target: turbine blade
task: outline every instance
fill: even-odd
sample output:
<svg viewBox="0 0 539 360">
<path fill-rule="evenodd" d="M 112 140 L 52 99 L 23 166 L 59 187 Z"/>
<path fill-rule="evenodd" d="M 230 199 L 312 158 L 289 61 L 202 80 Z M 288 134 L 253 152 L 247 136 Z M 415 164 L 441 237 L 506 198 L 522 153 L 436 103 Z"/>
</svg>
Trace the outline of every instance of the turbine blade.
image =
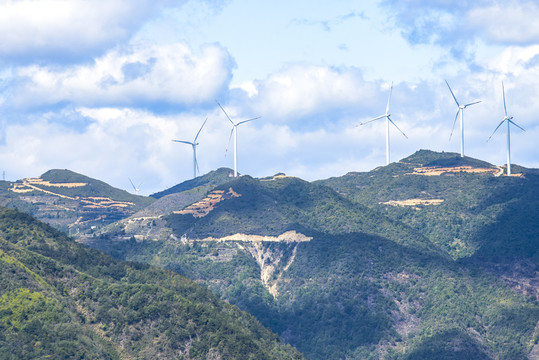
<svg viewBox="0 0 539 360">
<path fill-rule="evenodd" d="M 233 125 L 235 125 L 234 123 L 224 109 L 218 101 L 216 100 L 217 103 L 228 119 Z"/>
<path fill-rule="evenodd" d="M 503 80 L 502 82 L 502 87 L 503 99 L 504 107 L 505 117 L 507 117 L 507 112 L 506 105 L 505 94 Z"/>
<path fill-rule="evenodd" d="M 388 120 L 402 133 L 404 137 L 408 139 L 407 135 L 391 120 L 390 116 L 387 116 Z"/>
<path fill-rule="evenodd" d="M 177 140 L 173 140 L 171 141 L 176 142 L 183 143 L 191 145 L 195 145 L 194 143 L 186 141 Z"/>
<path fill-rule="evenodd" d="M 464 109 L 465 108 L 467 107 L 481 102 L 481 100 L 477 101 L 475 101 L 471 103 L 464 105 Z"/>
<path fill-rule="evenodd" d="M 510 119 L 507 120 L 510 122 L 510 123 L 524 131 L 525 131 L 525 129 L 521 127 L 514 122 Z"/>
<path fill-rule="evenodd" d="M 504 118 L 495 129 L 488 139 L 487 142 L 491 139 L 491 138 L 496 132 L 504 122 L 507 119 L 505 118 Z"/>
<path fill-rule="evenodd" d="M 200 172 L 197 159 L 195 157 L 195 163 L 197 171 L 197 173 L 201 173 Z"/>
<path fill-rule="evenodd" d="M 457 105 L 458 106 L 460 107 L 460 105 L 450 87 L 446 79 L 445 81 L 450 91 L 453 98 Z"/>
<path fill-rule="evenodd" d="M 389 114 L 390 101 L 391 99 L 393 86 L 393 82 L 392 82 L 390 90 L 390 92 L 386 108 L 386 114 Z"/>
<path fill-rule="evenodd" d="M 136 188 L 134 184 L 130 178 L 128 178 L 134 190 L 136 191 Z"/>
<path fill-rule="evenodd" d="M 234 125 L 231 130 L 229 138 L 225 152 L 225 157 L 227 152 L 228 150 L 228 146 L 229 148 L 230 143 L 235 127 Z"/>
<path fill-rule="evenodd" d="M 195 139 L 194 139 L 193 143 L 196 143 L 196 141 L 201 131 L 208 119 L 207 117 L 206 119 L 200 128 L 197 134 L 196 135 Z"/>
<path fill-rule="evenodd" d="M 364 125 L 379 119 L 386 117 L 388 115 L 383 114 L 385 115 L 382 115 L 367 121 L 359 124 L 360 125 Z"/>
<path fill-rule="evenodd" d="M 460 107 L 456 114 L 452 129 L 449 140 L 450 141 L 452 137 L 458 116 L 461 110 Z"/>
<path fill-rule="evenodd" d="M 243 120 L 243 121 L 237 123 L 236 125 L 238 125 L 251 121 L 261 118 L 260 116 L 258 117 L 252 118 L 247 120 Z"/>
</svg>

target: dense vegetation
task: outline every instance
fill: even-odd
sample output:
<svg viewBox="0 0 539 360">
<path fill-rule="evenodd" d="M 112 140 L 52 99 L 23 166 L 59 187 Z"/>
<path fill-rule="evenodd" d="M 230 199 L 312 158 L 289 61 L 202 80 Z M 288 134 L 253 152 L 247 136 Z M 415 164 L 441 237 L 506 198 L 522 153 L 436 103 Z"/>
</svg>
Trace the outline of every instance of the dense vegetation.
<svg viewBox="0 0 539 360">
<path fill-rule="evenodd" d="M 428 351 L 435 353 L 441 346 L 446 349 L 446 358 L 461 359 L 463 354 L 448 349 L 465 349 L 469 359 L 483 358 L 524 359 L 531 347 L 539 340 L 534 330 L 539 318 L 539 308 L 535 299 L 522 296 L 507 287 L 505 283 L 476 266 L 458 264 L 446 258 L 415 250 L 383 238 L 363 234 L 329 235 L 311 233 L 315 237 L 312 241 L 298 244 L 295 258 L 291 266 L 285 271 L 282 260 L 273 278 L 277 284 L 278 296 L 274 298 L 261 280 L 261 268 L 251 255 L 252 245 L 247 242 L 234 243 L 198 242 L 131 242 L 117 246 L 115 254 L 169 268 L 205 284 L 224 298 L 255 315 L 262 323 L 271 328 L 312 359 L 369 358 L 419 358 Z M 289 260 L 295 244 L 268 243 L 264 245 L 269 261 L 281 256 L 284 261 Z M 459 333 L 458 342 L 450 336 Z"/>
<path fill-rule="evenodd" d="M 332 178 L 318 183 L 331 187 L 353 202 L 365 205 L 378 212 L 408 225 L 424 235 L 434 244 L 456 259 L 473 257 L 479 259 L 498 262 L 527 259 L 539 266 L 539 213 L 535 210 L 539 208 L 539 175 L 536 171 L 514 166 L 523 176 L 510 178 L 505 176 L 495 177 L 485 174 L 450 173 L 439 176 L 412 175 L 414 168 L 437 166 L 442 167 L 467 166 L 486 168 L 494 168 L 490 164 L 467 157 L 463 158 L 453 153 L 439 153 L 423 150 L 401 161 L 368 173 L 352 173 L 339 178 Z M 443 203 L 435 206 L 407 207 L 389 206 L 381 203 L 393 200 L 416 199 L 442 199 Z"/>
<path fill-rule="evenodd" d="M 190 238 L 219 237 L 232 235 L 236 233 L 277 236 L 289 230 L 312 231 L 329 234 L 340 234 L 358 232 L 380 235 L 401 243 L 436 251 L 420 234 L 401 224 L 377 213 L 365 206 L 354 203 L 344 198 L 328 187 L 315 185 L 294 177 L 269 180 L 256 180 L 247 175 L 214 188 L 225 192 L 231 189 L 240 196 L 222 202 L 205 217 L 196 218 L 189 214 L 184 215 L 176 214 L 168 216 L 168 225 L 179 235 L 185 235 Z"/>
<path fill-rule="evenodd" d="M 504 217 L 506 222 L 516 221 L 521 228 L 512 236 L 496 228 L 497 223 L 504 223 L 499 216 L 513 206 L 517 209 L 521 200 L 531 201 L 525 210 L 531 213 L 534 187 L 522 182 L 530 178 L 508 179 L 482 174 L 461 174 L 433 177 L 406 175 L 419 165 L 490 167 L 486 163 L 467 158 L 461 160 L 453 154 L 420 153 L 415 157 L 366 174 L 351 174 L 331 182 L 346 184 L 340 187 L 332 184 L 341 194 L 319 184 L 311 184 L 296 178 L 255 179 L 245 176 L 217 186 L 216 190 L 232 189 L 241 196 L 221 202 L 206 216 L 198 218 L 188 215 L 170 215 L 168 221 L 178 238 L 199 239 L 210 236 L 219 237 L 239 233 L 275 236 L 291 229 L 312 237 L 312 241 L 299 243 L 251 243 L 247 241 L 218 242 L 191 240 L 134 241 L 118 242 L 103 240 L 101 245 L 116 256 L 149 263 L 174 270 L 206 285 L 223 298 L 248 311 L 311 359 L 415 359 L 430 358 L 453 359 L 525 359 L 539 339 L 536 327 L 539 320 L 539 308 L 532 283 L 530 296 L 514 291 L 478 258 L 488 250 L 499 256 L 523 259 L 522 268 L 533 279 L 536 269 L 530 261 L 537 250 L 538 229 L 533 216 Z M 414 198 L 438 198 L 446 199 L 443 205 L 427 207 L 392 207 L 379 202 Z M 520 200 L 506 201 L 502 187 L 497 188 L 497 205 L 487 196 L 498 183 L 522 186 Z M 466 238 L 461 235 L 463 246 L 451 248 L 446 240 L 456 232 L 464 234 L 473 230 L 475 237 Z M 483 246 L 485 233 L 497 247 Z M 262 272 L 272 271 L 269 280 L 262 280 Z M 485 221 L 482 227 L 474 228 L 480 221 Z"/>
<path fill-rule="evenodd" d="M 228 178 L 230 170 L 223 169 L 181 184 L 157 195 L 159 199 L 129 218 L 102 228 L 90 240 L 93 245 L 122 259 L 147 263 L 171 270 L 205 285 L 215 294 L 253 315 L 288 343 L 294 345 L 310 359 L 519 359 L 534 358 L 539 352 L 539 283 L 537 279 L 539 241 L 539 171 L 513 166 L 524 176 L 510 178 L 493 176 L 499 169 L 485 162 L 451 153 L 420 151 L 405 159 L 366 173 L 356 173 L 313 183 L 282 176 L 260 179 L 244 176 L 237 179 Z M 203 218 L 171 213 L 199 200 L 211 191 L 227 191 L 242 195 L 219 202 Z M 292 229 L 309 237 L 310 241 L 261 242 L 244 238 L 226 241 L 207 241 L 207 237 L 219 238 L 237 233 L 276 236 Z M 469 173 L 449 170 L 435 176 L 426 176 L 414 170 L 458 167 L 484 168 L 487 172 Z M 106 324 L 104 330 L 113 340 L 112 322 L 126 323 L 116 317 L 113 322 L 97 319 L 93 309 L 91 320 L 84 320 L 82 327 Z M 411 200 L 439 200 L 433 205 L 398 203 Z M 161 274 L 154 268 L 135 265 L 144 272 Z M 103 316 L 118 316 L 118 312 L 109 309 Z M 122 276 L 114 280 L 122 284 L 130 277 Z M 128 322 L 124 335 L 134 329 Z M 124 307 L 118 307 L 120 314 L 129 314 Z M 8 299 L 28 295 L 13 293 Z"/>
<path fill-rule="evenodd" d="M 251 316 L 220 300 L 209 291 L 179 275 L 145 265 L 123 262 L 78 244 L 60 233 L 22 213 L 2 208 L 0 214 L 0 336 L 1 359 L 64 358 L 110 359 L 131 358 L 204 359 L 208 358 L 255 359 L 298 359 L 302 356 L 290 347 L 282 344 L 278 337 L 266 329 Z"/>
</svg>

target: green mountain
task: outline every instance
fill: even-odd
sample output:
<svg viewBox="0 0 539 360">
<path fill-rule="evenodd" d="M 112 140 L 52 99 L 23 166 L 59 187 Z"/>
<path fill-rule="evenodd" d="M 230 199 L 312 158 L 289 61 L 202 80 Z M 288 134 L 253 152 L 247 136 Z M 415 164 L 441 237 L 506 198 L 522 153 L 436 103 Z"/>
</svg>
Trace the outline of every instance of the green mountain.
<svg viewBox="0 0 539 360">
<path fill-rule="evenodd" d="M 351 173 L 344 176 L 316 182 L 333 188 L 352 202 L 369 206 L 380 213 L 405 224 L 426 236 L 431 242 L 455 259 L 470 258 L 499 263 L 526 260 L 539 266 L 539 214 L 536 210 L 539 206 L 539 171 L 515 166 L 518 174 L 512 177 L 502 176 L 504 169 L 468 157 L 462 158 L 456 153 L 438 153 L 422 149 L 411 156 L 389 166 L 365 173 Z"/>
<path fill-rule="evenodd" d="M 197 188 L 204 187 L 209 189 L 222 184 L 226 182 L 230 181 L 233 170 L 226 168 L 220 168 L 206 174 L 184 182 L 165 190 L 151 195 L 151 197 L 158 199 L 171 194 L 179 193 Z"/>
<path fill-rule="evenodd" d="M 150 205 L 155 200 L 152 198 L 134 195 L 122 190 L 117 189 L 101 181 L 67 170 L 51 170 L 36 178 L 29 178 L 13 182 L 3 182 L 0 186 L 0 205 L 24 211 L 61 230 L 71 234 L 92 234 L 96 228 L 121 220 Z"/>
<path fill-rule="evenodd" d="M 207 286 L 222 298 L 248 311 L 311 359 L 431 359 L 531 359 L 539 353 L 539 315 L 537 270 L 538 226 L 536 219 L 536 171 L 521 168 L 522 176 L 509 178 L 498 176 L 504 170 L 481 161 L 452 154 L 421 151 L 399 162 L 365 173 L 357 173 L 313 183 L 281 175 L 264 179 L 254 179 L 246 176 L 215 185 L 204 196 L 200 187 L 189 188 L 185 183 L 176 195 L 184 199 L 158 217 L 165 236 L 147 236 L 149 228 L 139 227 L 139 233 L 128 233 L 126 224 L 100 233 L 92 244 L 122 259 L 140 261 L 173 270 Z M 185 196 L 190 191 L 197 191 L 197 200 L 188 205 Z"/>
<path fill-rule="evenodd" d="M 174 212 L 180 211 L 186 207 L 201 200 L 216 187 L 231 180 L 230 175 L 231 169 L 221 168 L 204 175 L 177 185 L 164 191 L 151 195 L 149 206 L 139 207 L 138 211 L 118 221 L 102 224 L 90 233 L 83 236 L 78 236 L 79 241 L 97 248 L 104 249 L 102 239 L 105 233 L 107 238 L 113 237 L 117 240 L 124 241 L 133 238 L 137 240 L 166 240 L 174 233 L 165 219 Z"/>
<path fill-rule="evenodd" d="M 71 359 L 135 359 L 301 359 L 301 355 L 265 328 L 251 316 L 220 300 L 208 290 L 175 273 L 146 265 L 123 262 L 76 243 L 65 235 L 23 213 L 0 207 L 0 346 L 2 359 L 34 359 L 38 358 Z"/>
</svg>

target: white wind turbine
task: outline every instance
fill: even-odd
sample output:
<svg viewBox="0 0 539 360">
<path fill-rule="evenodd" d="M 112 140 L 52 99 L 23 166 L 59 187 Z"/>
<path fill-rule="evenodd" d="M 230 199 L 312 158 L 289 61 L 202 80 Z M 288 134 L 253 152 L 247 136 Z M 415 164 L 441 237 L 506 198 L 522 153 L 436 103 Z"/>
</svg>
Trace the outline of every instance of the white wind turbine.
<svg viewBox="0 0 539 360">
<path fill-rule="evenodd" d="M 219 102 L 216 101 L 219 106 L 233 126 L 230 135 L 227 146 L 227 150 L 230 143 L 231 137 L 232 139 L 232 134 L 234 134 L 234 177 L 237 177 L 237 127 L 242 124 L 251 121 L 255 120 L 260 118 L 261 117 L 257 117 L 241 121 L 236 123 L 233 121 L 231 119 Z"/>
<path fill-rule="evenodd" d="M 143 184 L 141 183 L 137 186 L 136 187 L 130 178 L 128 178 L 135 192 L 135 195 L 138 195 L 140 190 L 140 186 Z"/>
<path fill-rule="evenodd" d="M 389 111 L 391 96 L 392 94 L 393 84 L 392 82 L 388 100 L 385 114 L 372 119 L 363 123 L 360 123 L 360 125 L 364 125 L 371 122 L 382 118 L 386 118 L 386 165 L 389 165 L 390 161 L 390 148 L 389 135 L 390 123 L 394 125 L 404 136 L 406 138 L 408 138 L 404 132 L 391 120 Z"/>
<path fill-rule="evenodd" d="M 193 152 L 193 167 L 194 175 L 193 179 L 197 177 L 197 170 L 199 169 L 197 160 L 196 155 L 196 147 L 200 144 L 196 141 L 201 131 L 208 119 L 207 117 L 206 119 L 200 128 L 195 137 L 193 142 L 177 140 L 173 140 L 171 141 L 176 142 L 188 144 L 192 146 Z"/>
<path fill-rule="evenodd" d="M 487 142 L 491 139 L 494 134 L 502 124 L 506 121 L 507 121 L 507 175 L 510 176 L 511 174 L 511 169 L 510 164 L 511 166 L 510 147 L 510 125 L 512 124 L 517 127 L 524 131 L 526 131 L 525 130 L 514 122 L 512 121 L 513 117 L 509 117 L 507 114 L 504 86 L 503 81 L 502 84 L 502 89 L 504 108 L 504 113 L 505 115 L 503 119 L 496 128 L 492 134 L 488 139 Z"/>
<path fill-rule="evenodd" d="M 458 108 L 453 125 L 449 140 L 451 140 L 451 139 L 454 129 L 459 113 L 460 113 L 460 118 L 461 140 L 461 157 L 464 157 L 464 123 L 463 116 L 464 110 L 466 107 L 482 102 L 479 100 L 480 101 L 475 101 L 464 105 L 460 105 L 448 83 L 446 79 L 445 81 Z"/>
</svg>

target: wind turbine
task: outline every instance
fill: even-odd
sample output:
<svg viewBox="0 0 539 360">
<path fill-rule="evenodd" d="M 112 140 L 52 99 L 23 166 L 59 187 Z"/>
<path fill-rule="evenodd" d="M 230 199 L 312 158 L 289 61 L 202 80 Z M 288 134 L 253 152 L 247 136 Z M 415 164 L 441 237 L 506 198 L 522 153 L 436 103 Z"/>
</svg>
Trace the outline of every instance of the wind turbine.
<svg viewBox="0 0 539 360">
<path fill-rule="evenodd" d="M 138 187 L 136 187 L 130 178 L 128 178 L 135 192 L 135 195 L 138 195 L 140 190 L 140 185 L 141 187 L 142 183 L 139 184 Z"/>
<path fill-rule="evenodd" d="M 394 125 L 404 136 L 404 137 L 408 139 L 408 138 L 404 132 L 391 120 L 389 111 L 391 96 L 392 94 L 393 84 L 392 82 L 388 100 L 385 114 L 372 119 L 363 123 L 360 123 L 360 125 L 364 125 L 371 122 L 382 118 L 386 118 L 386 165 L 389 165 L 390 161 L 390 148 L 389 135 L 390 123 Z"/>
<path fill-rule="evenodd" d="M 192 146 L 193 150 L 193 167 L 194 175 L 193 179 L 197 177 L 197 170 L 199 169 L 197 160 L 196 155 L 196 146 L 200 144 L 196 141 L 201 131 L 208 119 L 207 117 L 206 119 L 200 128 L 195 137 L 193 142 L 177 140 L 173 140 L 171 141 L 176 142 L 188 144 Z"/>
<path fill-rule="evenodd" d="M 236 123 L 233 121 L 231 119 L 219 102 L 216 101 L 219 106 L 233 126 L 230 135 L 227 146 L 227 151 L 233 134 L 234 134 L 234 177 L 237 177 L 237 127 L 242 124 L 251 121 L 255 120 L 260 118 L 261 117 L 257 117 L 241 121 Z"/>
<path fill-rule="evenodd" d="M 461 139 L 461 157 L 464 157 L 464 126 L 463 113 L 465 108 L 478 103 L 482 101 L 476 101 L 464 105 L 460 105 L 448 83 L 446 79 L 445 81 L 449 89 L 458 108 L 453 125 L 449 140 L 451 140 L 451 139 L 454 129 L 459 113 L 460 113 L 460 117 Z"/>
<path fill-rule="evenodd" d="M 507 114 L 504 85 L 502 80 L 502 91 L 503 95 L 504 111 L 505 115 L 503 119 L 496 128 L 492 134 L 488 139 L 487 142 L 491 139 L 494 134 L 506 120 L 507 124 L 507 175 L 510 176 L 511 174 L 511 169 L 510 164 L 511 166 L 510 147 L 510 125 L 512 124 L 517 127 L 524 131 L 526 131 L 525 130 L 514 122 L 512 121 L 513 117 L 509 117 Z"/>
</svg>

